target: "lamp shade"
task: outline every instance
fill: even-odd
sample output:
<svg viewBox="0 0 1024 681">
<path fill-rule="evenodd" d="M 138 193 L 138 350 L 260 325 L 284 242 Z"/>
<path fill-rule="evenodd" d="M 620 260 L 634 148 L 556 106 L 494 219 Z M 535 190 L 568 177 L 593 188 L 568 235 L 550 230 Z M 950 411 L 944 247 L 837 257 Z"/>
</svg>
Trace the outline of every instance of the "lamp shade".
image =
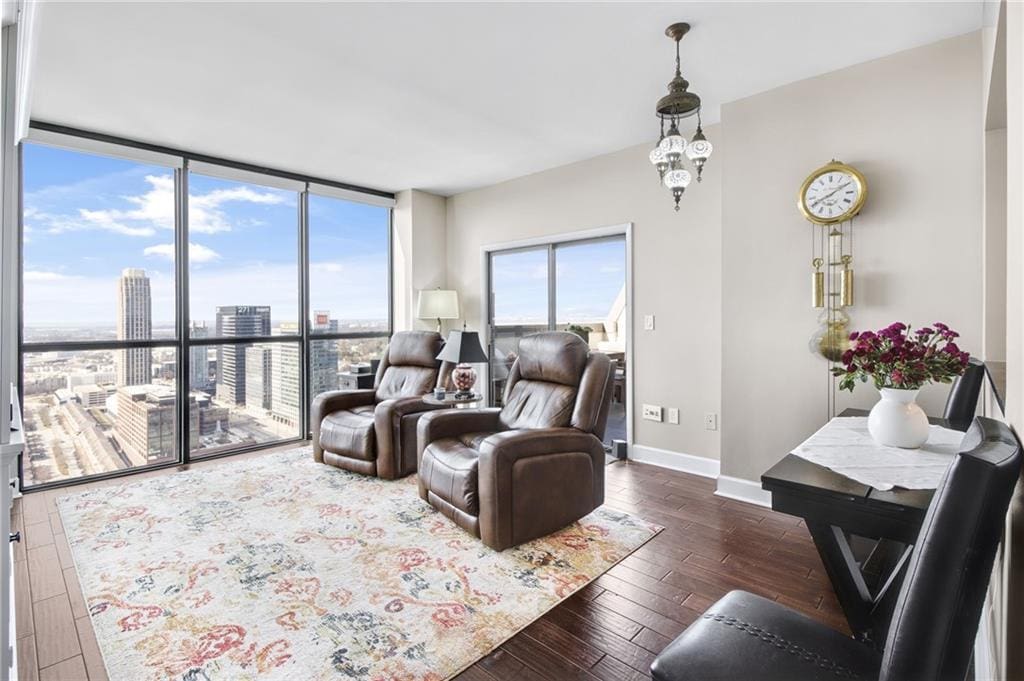
<svg viewBox="0 0 1024 681">
<path fill-rule="evenodd" d="M 419 292 L 416 317 L 420 319 L 457 319 L 459 315 L 458 293 L 453 290 L 431 289 L 424 289 Z"/>
<path fill-rule="evenodd" d="M 458 331 L 454 330 L 449 333 L 447 341 L 443 349 L 436 359 L 456 364 L 465 363 L 480 363 L 487 362 L 488 358 L 481 345 L 478 332 L 462 330 Z"/>
</svg>

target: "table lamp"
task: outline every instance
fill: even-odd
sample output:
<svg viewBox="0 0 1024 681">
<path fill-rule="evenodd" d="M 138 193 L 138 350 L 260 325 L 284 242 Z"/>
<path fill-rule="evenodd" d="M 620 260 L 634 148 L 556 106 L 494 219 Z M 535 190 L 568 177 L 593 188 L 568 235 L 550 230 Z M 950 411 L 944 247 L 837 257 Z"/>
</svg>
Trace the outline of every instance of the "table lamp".
<svg viewBox="0 0 1024 681">
<path fill-rule="evenodd" d="M 416 317 L 420 319 L 437 319 L 437 332 L 441 334 L 441 319 L 457 319 L 459 315 L 458 294 L 453 290 L 443 290 L 439 288 L 434 290 L 424 289 L 419 292 Z"/>
<path fill-rule="evenodd" d="M 477 379 L 477 373 L 469 363 L 487 363 L 488 358 L 482 347 L 478 332 L 467 331 L 464 324 L 463 331 L 454 330 L 450 332 L 445 346 L 436 359 L 449 362 L 456 365 L 452 373 L 452 380 L 457 390 L 455 399 L 464 399 L 473 395 L 473 388 Z"/>
</svg>

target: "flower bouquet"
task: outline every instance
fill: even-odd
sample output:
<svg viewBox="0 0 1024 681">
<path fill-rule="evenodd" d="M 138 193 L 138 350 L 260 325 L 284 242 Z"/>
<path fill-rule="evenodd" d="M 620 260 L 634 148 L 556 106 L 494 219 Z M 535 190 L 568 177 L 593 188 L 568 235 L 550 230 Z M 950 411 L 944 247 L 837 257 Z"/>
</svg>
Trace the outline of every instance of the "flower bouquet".
<svg viewBox="0 0 1024 681">
<path fill-rule="evenodd" d="M 842 366 L 833 368 L 833 374 L 839 378 L 840 389 L 853 391 L 857 381 L 866 382 L 871 379 L 882 397 L 869 414 L 868 427 L 873 438 L 880 444 L 908 448 L 920 447 L 928 438 L 928 423 L 926 415 L 916 403 L 917 392 L 928 383 L 948 383 L 965 372 L 970 355 L 959 348 L 955 341 L 959 334 L 941 322 L 914 330 L 899 321 L 877 331 L 854 332 L 850 336 L 851 346 L 841 357 Z"/>
</svg>

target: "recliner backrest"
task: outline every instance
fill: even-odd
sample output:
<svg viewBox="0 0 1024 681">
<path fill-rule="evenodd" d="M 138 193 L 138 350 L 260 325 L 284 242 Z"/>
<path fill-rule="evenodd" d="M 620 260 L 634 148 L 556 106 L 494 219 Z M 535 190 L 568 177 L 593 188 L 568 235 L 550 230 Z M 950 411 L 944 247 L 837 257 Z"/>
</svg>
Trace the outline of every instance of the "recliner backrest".
<svg viewBox="0 0 1024 681">
<path fill-rule="evenodd" d="M 379 365 L 375 379 L 378 400 L 424 395 L 429 392 L 442 381 L 441 362 L 436 359 L 443 346 L 443 340 L 438 332 L 418 331 L 396 332 L 392 337 Z"/>
<path fill-rule="evenodd" d="M 955 456 L 934 494 L 907 567 L 907 572 L 895 606 L 884 651 L 880 681 L 963 681 L 970 661 L 979 620 L 997 549 L 1002 536 L 1007 508 L 1021 469 L 1021 445 L 1008 425 L 978 416 L 965 435 L 960 453 Z"/>
<path fill-rule="evenodd" d="M 986 373 L 984 362 L 972 357 L 962 376 L 956 379 L 949 393 L 944 411 L 944 416 L 948 421 L 951 428 L 965 432 L 971 424 L 976 413 L 978 400 Z"/>
<path fill-rule="evenodd" d="M 500 418 L 502 425 L 509 429 L 529 429 L 573 426 L 602 437 L 610 400 L 611 380 L 610 362 L 605 355 L 590 353 L 589 347 L 577 334 L 555 331 L 530 335 L 520 340 L 518 356 L 509 373 Z"/>
</svg>

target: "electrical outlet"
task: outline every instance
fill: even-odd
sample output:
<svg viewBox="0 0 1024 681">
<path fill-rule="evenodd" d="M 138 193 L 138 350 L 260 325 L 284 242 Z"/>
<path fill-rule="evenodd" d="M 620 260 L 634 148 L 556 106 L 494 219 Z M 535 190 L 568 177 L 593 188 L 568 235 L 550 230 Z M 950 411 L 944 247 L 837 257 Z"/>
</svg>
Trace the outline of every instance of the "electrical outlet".
<svg viewBox="0 0 1024 681">
<path fill-rule="evenodd" d="M 714 431 L 718 429 L 718 418 L 717 414 L 713 413 L 705 413 L 704 420 L 705 430 Z"/>
<path fill-rule="evenodd" d="M 667 421 L 671 424 L 679 425 L 679 408 L 668 408 L 667 412 Z"/>
<path fill-rule="evenodd" d="M 651 331 L 655 330 L 655 319 L 654 315 L 644 315 L 644 330 Z"/>
<path fill-rule="evenodd" d="M 643 404 L 642 409 L 642 419 L 660 422 L 662 421 L 662 407 L 655 405 Z"/>
</svg>

